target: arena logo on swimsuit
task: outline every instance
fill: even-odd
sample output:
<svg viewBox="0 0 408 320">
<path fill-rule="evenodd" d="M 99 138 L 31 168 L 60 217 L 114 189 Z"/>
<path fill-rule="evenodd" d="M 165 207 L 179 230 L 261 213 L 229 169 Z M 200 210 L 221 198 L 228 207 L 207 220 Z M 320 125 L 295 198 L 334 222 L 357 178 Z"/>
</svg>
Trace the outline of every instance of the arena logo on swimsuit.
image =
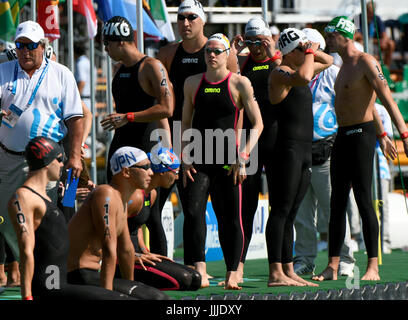
<svg viewBox="0 0 408 320">
<path fill-rule="evenodd" d="M 183 64 L 193 63 L 197 64 L 198 62 L 198 58 L 183 58 L 182 61 Z"/>
<path fill-rule="evenodd" d="M 353 129 L 346 132 L 346 135 L 349 135 L 358 133 L 362 133 L 364 131 L 360 128 L 356 129 Z"/>
<path fill-rule="evenodd" d="M 208 93 L 220 93 L 221 91 L 221 89 L 219 88 L 205 88 L 205 91 L 203 92 Z"/>
<path fill-rule="evenodd" d="M 253 71 L 263 70 L 267 70 L 269 69 L 269 65 L 265 65 L 261 66 L 257 66 L 253 67 Z"/>
<path fill-rule="evenodd" d="M 114 172 L 116 172 L 120 169 L 124 167 L 124 166 L 122 165 L 127 164 L 126 166 L 130 166 L 136 163 L 137 161 L 136 156 L 131 152 L 129 152 L 129 154 L 127 153 L 123 155 L 121 155 L 115 159 L 115 167 L 113 168 Z"/>
<path fill-rule="evenodd" d="M 291 42 L 296 40 L 300 38 L 299 35 L 292 30 L 291 30 L 284 34 L 279 38 L 280 47 L 284 48 L 287 45 L 291 43 Z"/>
</svg>

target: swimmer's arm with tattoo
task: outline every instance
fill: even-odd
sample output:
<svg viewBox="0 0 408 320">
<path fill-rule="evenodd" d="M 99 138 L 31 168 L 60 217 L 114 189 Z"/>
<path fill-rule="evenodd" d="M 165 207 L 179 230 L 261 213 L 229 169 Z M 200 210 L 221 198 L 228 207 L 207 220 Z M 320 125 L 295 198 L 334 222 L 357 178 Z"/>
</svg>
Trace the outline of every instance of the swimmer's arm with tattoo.
<svg viewBox="0 0 408 320">
<path fill-rule="evenodd" d="M 34 224 L 34 212 L 36 208 L 30 196 L 26 190 L 18 189 L 8 203 L 8 212 L 14 228 L 17 237 L 20 253 L 20 257 L 21 295 L 23 299 L 26 297 L 32 296 L 31 285 L 34 272 L 34 249 L 35 245 Z"/>
<path fill-rule="evenodd" d="M 139 81 L 144 91 L 155 98 L 155 103 L 151 106 L 146 106 L 146 109 L 136 112 L 132 112 L 133 122 L 151 122 L 170 117 L 173 115 L 174 109 L 174 95 L 172 83 L 169 81 L 167 72 L 163 65 L 159 60 L 151 58 L 147 58 L 145 62 L 143 63 L 139 72 Z M 100 122 L 104 130 L 112 131 L 129 123 L 129 119 L 126 113 L 114 113 L 108 115 Z M 136 100 L 139 97 L 135 97 Z"/>
<path fill-rule="evenodd" d="M 92 221 L 96 236 L 99 240 L 102 248 L 102 262 L 100 276 L 100 283 L 101 287 L 111 290 L 113 289 L 113 281 L 116 267 L 117 255 L 117 245 L 116 222 L 116 215 L 120 202 L 113 200 L 113 193 L 107 188 L 96 190 L 92 199 L 91 211 L 92 213 Z"/>
<path fill-rule="evenodd" d="M 138 112 L 135 113 L 135 119 L 141 118 L 143 122 L 148 121 L 171 117 L 174 111 L 174 95 L 173 86 L 169 79 L 168 73 L 165 67 L 158 59 L 148 58 L 142 70 L 142 74 L 144 75 L 148 82 L 148 86 L 142 85 L 146 89 L 145 91 L 156 98 L 156 104 L 144 111 Z"/>
<path fill-rule="evenodd" d="M 367 54 L 361 57 L 360 63 L 362 64 L 365 76 L 367 80 L 371 85 L 378 97 L 382 104 L 387 110 L 391 118 L 399 133 L 401 134 L 408 131 L 408 130 L 402 115 L 396 103 L 393 98 L 386 79 L 382 72 L 380 64 L 371 56 Z M 408 157 L 408 138 L 402 139 L 405 153 Z"/>
</svg>

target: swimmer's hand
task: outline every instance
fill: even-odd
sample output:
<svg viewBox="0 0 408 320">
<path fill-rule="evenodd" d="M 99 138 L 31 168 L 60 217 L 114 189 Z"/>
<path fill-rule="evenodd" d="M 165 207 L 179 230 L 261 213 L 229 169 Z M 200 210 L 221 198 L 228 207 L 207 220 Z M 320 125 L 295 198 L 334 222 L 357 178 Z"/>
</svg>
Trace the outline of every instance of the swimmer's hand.
<svg viewBox="0 0 408 320">
<path fill-rule="evenodd" d="M 187 178 L 189 178 L 193 183 L 194 181 L 194 179 L 192 174 L 195 173 L 193 174 L 197 173 L 197 172 L 193 166 L 192 164 L 187 164 L 184 162 L 182 163 L 183 177 L 183 187 L 186 187 L 187 185 Z"/>
<path fill-rule="evenodd" d="M 391 140 L 388 136 L 383 136 L 385 137 L 379 137 L 378 140 L 382 151 L 384 155 L 387 159 L 392 161 L 393 160 L 397 157 L 397 151 L 393 144 Z"/>
<path fill-rule="evenodd" d="M 155 266 L 157 264 L 154 262 L 162 262 L 163 259 L 166 260 L 173 262 L 173 260 L 168 257 L 161 255 L 152 253 L 148 252 L 150 253 L 135 253 L 135 264 L 138 264 L 142 266 L 144 270 L 147 270 L 145 263 L 148 264 Z"/>
<path fill-rule="evenodd" d="M 238 162 L 230 166 L 230 168 L 228 172 L 228 175 L 233 174 L 233 180 L 235 186 L 237 183 L 242 184 L 242 183 L 247 177 L 246 173 L 245 164 L 241 162 L 237 161 Z"/>
<path fill-rule="evenodd" d="M 121 127 L 128 123 L 128 121 L 126 115 L 127 114 L 115 113 L 114 114 L 110 114 L 107 116 L 100 122 L 104 130 L 106 130 L 111 131 Z"/>
</svg>

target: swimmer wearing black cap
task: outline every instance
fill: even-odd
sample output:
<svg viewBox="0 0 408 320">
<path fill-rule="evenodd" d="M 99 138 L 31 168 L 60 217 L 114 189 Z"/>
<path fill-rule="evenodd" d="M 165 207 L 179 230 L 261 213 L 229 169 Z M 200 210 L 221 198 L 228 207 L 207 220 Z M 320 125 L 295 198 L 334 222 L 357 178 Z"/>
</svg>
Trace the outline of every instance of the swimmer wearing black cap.
<svg viewBox="0 0 408 320">
<path fill-rule="evenodd" d="M 116 113 L 107 115 L 101 122 L 103 130 L 114 131 L 114 136 L 109 149 L 108 160 L 116 150 L 124 146 L 132 146 L 146 151 L 151 149 L 150 134 L 157 121 L 160 128 L 168 129 L 167 118 L 173 116 L 174 104 L 174 95 L 172 85 L 168 79 L 167 71 L 159 60 L 149 57 L 138 50 L 134 38 L 134 31 L 129 21 L 123 17 L 115 16 L 106 22 L 102 30 L 102 34 L 106 51 L 113 60 L 122 62 L 112 82 L 112 92 L 116 107 Z M 107 169 L 107 181 L 110 182 L 112 175 L 108 164 Z"/>
<path fill-rule="evenodd" d="M 25 157 L 29 167 L 28 177 L 22 186 L 18 188 L 8 204 L 8 211 L 18 240 L 20 251 L 21 285 L 21 295 L 23 300 L 43 300 L 68 298 L 78 300 L 98 300 L 102 299 L 111 300 L 131 299 L 130 297 L 95 286 L 79 286 L 67 284 L 67 269 L 66 264 L 68 255 L 69 241 L 68 232 L 64 215 L 50 199 L 47 194 L 46 187 L 49 181 L 59 181 L 63 164 L 63 151 L 57 142 L 45 137 L 36 137 L 29 142 L 25 150 Z"/>
</svg>

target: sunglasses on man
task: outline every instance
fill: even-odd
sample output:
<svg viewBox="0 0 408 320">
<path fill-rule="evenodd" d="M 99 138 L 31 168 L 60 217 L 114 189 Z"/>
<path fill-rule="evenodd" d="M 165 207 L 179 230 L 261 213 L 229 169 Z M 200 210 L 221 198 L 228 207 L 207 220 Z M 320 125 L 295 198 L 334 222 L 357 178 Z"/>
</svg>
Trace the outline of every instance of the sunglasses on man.
<svg viewBox="0 0 408 320">
<path fill-rule="evenodd" d="M 192 21 L 196 19 L 197 17 L 198 19 L 198 15 L 194 14 L 191 14 L 186 16 L 179 14 L 178 13 L 177 18 L 180 21 L 184 21 L 186 18 L 188 21 Z"/>
<path fill-rule="evenodd" d="M 19 42 L 15 42 L 16 48 L 20 50 L 21 50 L 25 47 L 27 47 L 27 49 L 31 51 L 32 50 L 37 49 L 40 43 L 38 42 L 23 43 Z"/>
<path fill-rule="evenodd" d="M 229 50 L 229 48 L 222 50 L 224 49 L 216 48 L 205 48 L 205 52 L 208 54 L 214 53 L 214 54 L 218 56 L 219 55 L 228 50 Z"/>
<path fill-rule="evenodd" d="M 134 165 L 129 168 L 134 168 L 143 169 L 147 171 L 148 170 L 151 168 L 151 164 L 150 163 L 143 165 Z"/>
</svg>

